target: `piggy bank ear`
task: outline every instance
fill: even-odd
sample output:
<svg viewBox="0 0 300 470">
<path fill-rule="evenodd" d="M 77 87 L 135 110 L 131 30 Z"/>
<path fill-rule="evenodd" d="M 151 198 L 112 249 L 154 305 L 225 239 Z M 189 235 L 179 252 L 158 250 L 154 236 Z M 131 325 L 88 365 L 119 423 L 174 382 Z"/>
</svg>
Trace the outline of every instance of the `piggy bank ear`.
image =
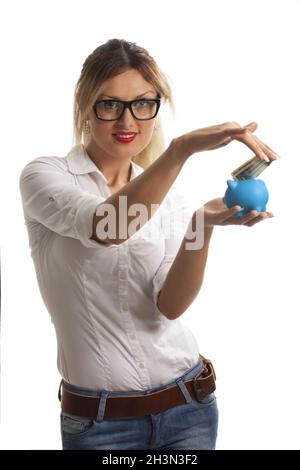
<svg viewBox="0 0 300 470">
<path fill-rule="evenodd" d="M 229 189 L 233 190 L 237 187 L 238 183 L 237 181 L 229 180 L 227 180 L 227 184 Z"/>
</svg>

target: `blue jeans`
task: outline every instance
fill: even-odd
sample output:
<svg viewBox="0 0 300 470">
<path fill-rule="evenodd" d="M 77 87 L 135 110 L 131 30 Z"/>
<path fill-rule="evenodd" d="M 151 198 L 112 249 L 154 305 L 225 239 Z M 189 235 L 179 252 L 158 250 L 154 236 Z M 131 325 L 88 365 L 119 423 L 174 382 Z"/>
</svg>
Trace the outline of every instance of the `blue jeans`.
<svg viewBox="0 0 300 470">
<path fill-rule="evenodd" d="M 78 388 L 64 382 L 64 387 L 71 391 L 97 396 L 130 395 L 143 395 L 152 391 L 156 391 L 170 385 L 178 385 L 186 399 L 186 403 L 182 404 L 161 412 L 141 417 L 104 420 L 97 420 L 79 417 L 61 412 L 61 432 L 63 449 L 102 450 L 114 450 L 137 449 L 150 450 L 154 449 L 195 450 L 214 450 L 216 444 L 218 421 L 218 412 L 215 394 L 207 395 L 202 402 L 194 401 L 191 397 L 183 382 L 196 376 L 203 369 L 200 361 L 194 367 L 188 370 L 185 374 L 169 384 L 143 391 L 135 392 L 102 392 Z"/>
</svg>

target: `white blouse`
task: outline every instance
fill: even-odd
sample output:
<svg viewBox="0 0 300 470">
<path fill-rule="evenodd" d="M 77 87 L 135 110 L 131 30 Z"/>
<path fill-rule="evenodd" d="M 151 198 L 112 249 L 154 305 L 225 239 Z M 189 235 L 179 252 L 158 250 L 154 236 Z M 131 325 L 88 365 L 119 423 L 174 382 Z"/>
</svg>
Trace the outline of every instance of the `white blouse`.
<svg viewBox="0 0 300 470">
<path fill-rule="evenodd" d="M 58 351 L 58 368 L 65 381 L 77 386 L 98 390 L 123 391 L 142 390 L 166 384 L 181 375 L 196 364 L 199 356 L 198 345 L 191 331 L 183 325 L 179 319 L 169 320 L 158 310 L 157 297 L 179 248 L 191 216 L 191 212 L 184 199 L 173 185 L 152 218 L 130 238 L 119 245 L 107 245 L 91 240 L 93 217 L 98 205 L 111 196 L 106 179 L 90 158 L 81 144 L 72 148 L 66 157 L 38 157 L 24 167 L 20 179 L 20 187 L 31 252 L 42 297 L 49 312 L 56 331 Z M 132 161 L 131 166 L 131 180 L 145 170 Z"/>
</svg>

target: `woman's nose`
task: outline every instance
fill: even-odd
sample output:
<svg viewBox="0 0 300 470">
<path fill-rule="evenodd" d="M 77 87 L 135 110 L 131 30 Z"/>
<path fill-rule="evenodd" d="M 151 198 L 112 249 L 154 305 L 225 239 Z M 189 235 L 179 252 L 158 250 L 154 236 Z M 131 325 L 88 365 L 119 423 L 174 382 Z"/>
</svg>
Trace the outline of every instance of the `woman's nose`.
<svg viewBox="0 0 300 470">
<path fill-rule="evenodd" d="M 130 109 L 128 108 L 126 108 L 123 113 L 123 114 L 118 120 L 119 127 L 121 125 L 123 126 L 121 127 L 127 128 L 134 124 L 135 120 L 131 113 Z"/>
</svg>

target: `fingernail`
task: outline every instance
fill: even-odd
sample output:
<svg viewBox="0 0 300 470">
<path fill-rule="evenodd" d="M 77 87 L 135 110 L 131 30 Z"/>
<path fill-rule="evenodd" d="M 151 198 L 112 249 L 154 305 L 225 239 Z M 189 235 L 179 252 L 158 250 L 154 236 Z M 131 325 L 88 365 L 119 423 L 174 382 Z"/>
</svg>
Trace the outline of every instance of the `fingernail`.
<svg viewBox="0 0 300 470">
<path fill-rule="evenodd" d="M 278 160 L 279 159 L 281 158 L 278 154 L 274 152 L 274 154 Z"/>
<path fill-rule="evenodd" d="M 270 162 L 270 161 L 266 154 L 262 153 L 263 158 L 266 162 Z"/>
</svg>

